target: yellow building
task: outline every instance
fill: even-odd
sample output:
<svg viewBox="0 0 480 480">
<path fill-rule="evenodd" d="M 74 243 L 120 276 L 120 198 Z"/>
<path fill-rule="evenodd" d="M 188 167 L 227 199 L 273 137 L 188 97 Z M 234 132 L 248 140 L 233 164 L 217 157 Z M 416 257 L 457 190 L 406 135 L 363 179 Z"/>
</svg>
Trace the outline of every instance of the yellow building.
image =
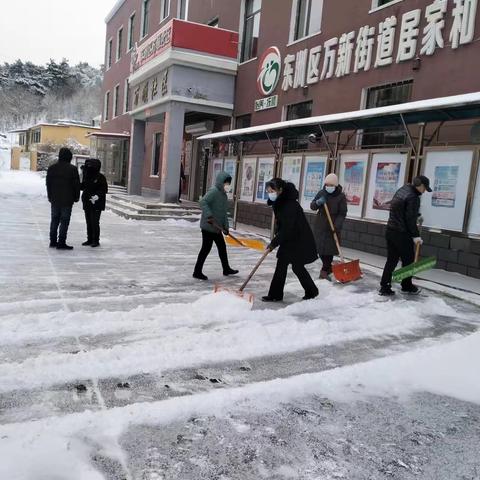
<svg viewBox="0 0 480 480">
<path fill-rule="evenodd" d="M 68 146 L 78 153 L 88 153 L 90 146 L 90 139 L 88 135 L 101 129 L 98 127 L 85 123 L 65 121 L 59 121 L 51 123 L 41 123 L 25 129 L 21 129 L 10 132 L 18 135 L 18 146 L 12 148 L 12 169 L 26 169 L 30 163 L 30 170 L 37 170 L 39 160 L 42 155 L 50 155 L 55 153 L 63 146 Z"/>
</svg>

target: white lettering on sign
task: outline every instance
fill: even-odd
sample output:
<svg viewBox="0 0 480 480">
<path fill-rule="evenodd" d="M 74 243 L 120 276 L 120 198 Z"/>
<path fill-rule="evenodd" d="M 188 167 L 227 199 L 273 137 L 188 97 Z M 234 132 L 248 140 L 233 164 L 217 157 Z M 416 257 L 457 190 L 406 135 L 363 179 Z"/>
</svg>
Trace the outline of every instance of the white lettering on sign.
<svg viewBox="0 0 480 480">
<path fill-rule="evenodd" d="M 278 95 L 276 95 L 269 97 L 256 100 L 255 99 L 254 111 L 256 112 L 268 109 L 277 107 L 278 105 Z"/>
<path fill-rule="evenodd" d="M 372 68 L 379 68 L 414 59 L 417 54 L 431 56 L 438 50 L 445 48 L 444 35 L 449 0 L 434 0 L 425 8 L 423 30 L 419 30 L 422 23 L 422 9 L 416 9 L 406 12 L 399 21 L 395 16 L 388 17 L 376 27 L 367 25 L 363 26 L 356 32 L 345 33 L 338 37 L 334 37 L 309 50 L 303 49 L 295 54 L 288 54 L 284 60 L 282 90 L 287 91 L 291 88 L 303 87 L 336 77 L 341 78 L 353 72 L 368 71 Z M 456 49 L 475 40 L 475 23 L 479 0 L 453 0 L 454 6 L 451 13 L 453 19 L 450 35 L 451 48 Z M 397 35 L 398 39 L 398 51 L 394 52 Z"/>
</svg>

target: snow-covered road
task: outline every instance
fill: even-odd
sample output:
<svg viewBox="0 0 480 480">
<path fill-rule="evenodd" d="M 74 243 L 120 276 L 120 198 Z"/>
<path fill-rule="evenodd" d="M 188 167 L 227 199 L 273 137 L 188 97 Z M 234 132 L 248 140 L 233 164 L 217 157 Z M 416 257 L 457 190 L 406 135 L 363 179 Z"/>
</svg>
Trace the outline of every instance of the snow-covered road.
<svg viewBox="0 0 480 480">
<path fill-rule="evenodd" d="M 290 276 L 285 304 L 270 306 L 249 303 L 227 294 L 212 294 L 214 282 L 235 287 L 240 279 L 223 277 L 214 251 L 205 269 L 212 282 L 199 284 L 190 278 L 199 245 L 198 224 L 172 222 L 146 223 L 123 220 L 106 211 L 102 219 L 101 249 L 79 246 L 84 239 L 83 213 L 77 204 L 69 231 L 69 242 L 76 247 L 71 253 L 48 249 L 49 210 L 40 176 L 24 172 L 0 172 L 1 227 L 0 316 L 0 479 L 147 479 L 366 478 L 476 478 L 478 441 L 473 441 L 480 425 L 480 394 L 471 365 L 480 360 L 479 313 L 475 305 L 433 293 L 411 299 L 382 302 L 375 292 L 378 279 L 370 273 L 359 283 L 343 287 L 319 281 L 320 297 L 315 301 L 299 302 L 303 292 Z M 455 425 L 457 448 L 465 458 L 461 476 L 455 477 L 445 431 Z M 259 253 L 230 248 L 231 262 L 244 276 L 255 263 Z M 247 289 L 258 296 L 265 293 L 275 265 L 271 257 Z M 422 450 L 407 458 L 397 453 L 412 441 L 410 435 L 432 435 L 415 443 Z M 458 426 L 462 414 L 469 420 Z M 318 264 L 311 269 L 317 276 Z"/>
</svg>

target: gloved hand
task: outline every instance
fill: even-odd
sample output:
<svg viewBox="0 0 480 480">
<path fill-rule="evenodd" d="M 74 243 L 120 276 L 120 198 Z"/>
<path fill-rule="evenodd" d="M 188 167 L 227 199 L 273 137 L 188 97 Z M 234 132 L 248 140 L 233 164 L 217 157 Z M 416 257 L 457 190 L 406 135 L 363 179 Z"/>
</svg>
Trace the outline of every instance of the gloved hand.
<svg viewBox="0 0 480 480">
<path fill-rule="evenodd" d="M 93 206 L 99 199 L 100 198 L 96 195 L 95 195 L 91 197 L 90 200 L 90 201 L 92 204 Z"/>
<path fill-rule="evenodd" d="M 228 236 L 229 234 L 229 230 L 228 228 L 224 228 L 223 233 L 224 235 Z"/>
<path fill-rule="evenodd" d="M 316 205 L 319 207 L 321 207 L 326 204 L 327 200 L 328 199 L 324 196 L 321 196 L 320 198 L 316 200 Z"/>
<path fill-rule="evenodd" d="M 421 237 L 414 237 L 413 240 L 416 246 L 418 244 L 422 245 L 423 243 L 423 241 Z"/>
</svg>

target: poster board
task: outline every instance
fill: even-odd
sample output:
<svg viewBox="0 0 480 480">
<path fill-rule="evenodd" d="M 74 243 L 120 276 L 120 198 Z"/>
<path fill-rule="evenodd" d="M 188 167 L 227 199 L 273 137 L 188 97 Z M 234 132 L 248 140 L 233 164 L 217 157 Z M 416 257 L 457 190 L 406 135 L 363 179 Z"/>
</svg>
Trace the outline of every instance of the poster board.
<svg viewBox="0 0 480 480">
<path fill-rule="evenodd" d="M 240 201 L 252 202 L 254 197 L 255 189 L 257 158 L 251 158 L 247 157 L 242 159 L 242 164 L 240 194 Z"/>
<path fill-rule="evenodd" d="M 268 199 L 268 195 L 266 191 L 266 183 L 272 179 L 274 174 L 274 165 L 275 159 L 270 157 L 260 157 L 258 160 L 258 175 L 256 183 L 255 202 L 262 203 L 266 203 Z"/>
<path fill-rule="evenodd" d="M 302 167 L 303 157 L 304 156 L 298 155 L 294 156 L 284 156 L 282 162 L 282 171 L 281 178 L 286 181 L 293 183 L 298 190 L 300 190 L 300 184 Z"/>
<path fill-rule="evenodd" d="M 432 193 L 425 193 L 421 199 L 421 212 L 424 219 L 424 225 L 429 227 L 461 232 L 463 229 L 471 169 L 474 151 L 470 150 L 448 150 L 446 151 L 427 151 L 425 159 L 423 174 L 429 178 Z"/>
<path fill-rule="evenodd" d="M 390 203 L 396 191 L 405 184 L 408 157 L 408 153 L 404 152 L 387 152 L 383 153 L 373 153 L 370 172 L 368 183 L 368 190 L 366 210 L 366 218 L 383 221 L 387 221 L 389 217 Z"/>
<path fill-rule="evenodd" d="M 211 180 L 211 187 L 215 186 L 216 179 L 219 173 L 223 172 L 223 159 L 214 159 L 212 163 L 212 169 Z"/>
<path fill-rule="evenodd" d="M 310 155 L 305 157 L 305 162 L 303 177 L 303 183 L 300 200 L 301 205 L 305 210 L 310 211 L 310 205 L 312 201 L 323 186 L 328 159 L 328 155 Z"/>
<path fill-rule="evenodd" d="M 480 235 L 480 168 L 478 168 L 475 191 L 473 199 L 472 209 L 470 213 L 470 216 L 468 228 L 468 233 L 471 234 Z"/>
<path fill-rule="evenodd" d="M 365 191 L 369 157 L 369 153 L 340 153 L 340 164 L 339 181 L 347 198 L 348 208 L 348 217 L 358 218 L 362 218 L 363 207 L 365 200 Z"/>
<path fill-rule="evenodd" d="M 228 198 L 231 200 L 233 199 L 235 190 L 236 165 L 237 161 L 236 158 L 226 158 L 224 162 L 224 171 L 230 175 L 232 179 L 231 188 L 232 186 L 232 188 L 231 192 L 227 194 Z"/>
</svg>

